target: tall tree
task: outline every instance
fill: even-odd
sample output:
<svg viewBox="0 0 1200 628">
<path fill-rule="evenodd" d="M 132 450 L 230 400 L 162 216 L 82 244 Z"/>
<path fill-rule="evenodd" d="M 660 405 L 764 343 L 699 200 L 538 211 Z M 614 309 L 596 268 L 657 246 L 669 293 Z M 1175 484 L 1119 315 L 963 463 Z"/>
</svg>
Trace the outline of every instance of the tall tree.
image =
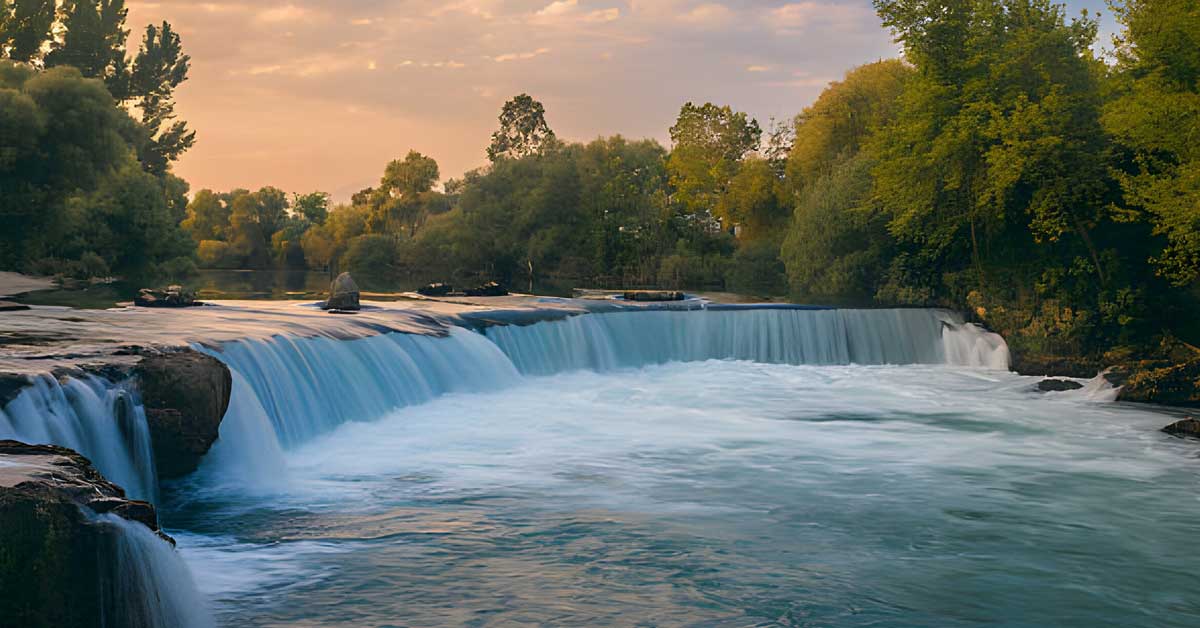
<svg viewBox="0 0 1200 628">
<path fill-rule="evenodd" d="M 63 33 L 59 41 L 55 41 L 45 59 L 47 67 L 68 65 L 77 68 L 85 77 L 103 79 L 113 97 L 120 101 L 125 100 L 128 92 L 129 70 L 126 53 L 126 42 L 129 32 L 124 28 L 127 12 L 123 0 L 67 0 L 62 7 L 62 21 Z"/>
<path fill-rule="evenodd" d="M 56 0 L 0 0 L 0 57 L 5 57 L 20 62 L 31 62 L 40 58 L 43 53 L 43 46 L 53 38 L 51 30 L 55 19 L 56 7 Z"/>
<path fill-rule="evenodd" d="M 410 151 L 404 160 L 395 160 L 389 163 L 378 187 L 372 191 L 372 209 L 370 221 L 371 230 L 377 233 L 405 233 L 411 238 L 428 214 L 428 206 L 431 201 L 430 192 L 440 177 L 438 166 L 435 160 L 416 151 Z"/>
<path fill-rule="evenodd" d="M 694 214 L 705 215 L 717 211 L 720 198 L 725 193 L 743 158 L 746 154 L 758 148 L 762 133 L 759 123 L 742 112 L 735 112 L 728 106 L 719 107 L 711 103 L 697 106 L 689 102 L 682 107 L 677 122 L 670 130 L 673 147 L 668 163 L 671 183 L 675 189 L 677 198 Z"/>
<path fill-rule="evenodd" d="M 142 44 L 133 64 L 128 93 L 140 113 L 145 142 L 138 155 L 147 170 L 156 174 L 164 173 L 171 163 L 194 144 L 196 132 L 188 130 L 186 122 L 175 120 L 174 90 L 186 80 L 191 58 L 183 52 L 179 36 L 165 20 L 159 28 L 153 25 L 147 26 Z"/>
<path fill-rule="evenodd" d="M 543 104 L 524 93 L 505 103 L 499 117 L 500 129 L 493 133 L 491 143 L 487 150 L 488 157 L 493 163 L 503 159 L 518 159 L 535 154 L 556 143 L 556 136 L 545 120 L 545 110 Z"/>
</svg>

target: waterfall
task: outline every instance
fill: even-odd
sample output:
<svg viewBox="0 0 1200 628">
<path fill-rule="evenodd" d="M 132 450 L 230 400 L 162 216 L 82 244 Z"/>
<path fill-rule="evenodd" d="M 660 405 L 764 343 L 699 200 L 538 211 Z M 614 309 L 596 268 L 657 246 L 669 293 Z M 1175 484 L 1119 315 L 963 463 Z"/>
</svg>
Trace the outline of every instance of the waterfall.
<svg viewBox="0 0 1200 628">
<path fill-rule="evenodd" d="M 103 617 L 100 625 L 113 628 L 211 628 L 214 624 L 211 614 L 199 594 L 187 566 L 171 545 L 142 524 L 110 514 L 96 516 L 95 523 L 109 529 L 112 562 L 102 566 Z"/>
<path fill-rule="evenodd" d="M 486 337 L 457 327 L 444 337 L 392 333 L 346 341 L 322 337 L 300 338 L 279 335 L 267 340 L 247 340 L 224 344 L 217 350 L 198 347 L 223 361 L 245 385 L 235 385 L 231 406 L 239 430 L 249 430 L 264 438 L 259 411 L 266 413 L 278 444 L 287 449 L 348 422 L 370 420 L 396 408 L 421 403 L 446 393 L 490 390 L 513 384 L 519 376 L 511 362 Z M 254 402 L 241 398 L 247 393 L 254 394 Z"/>
<path fill-rule="evenodd" d="M 31 386 L 26 388 L 0 411 L 0 438 L 8 438 L 34 444 L 52 444 L 70 448 L 86 456 L 106 478 L 122 487 L 131 498 L 155 502 L 157 494 L 157 482 L 151 441 L 144 411 L 136 393 L 129 387 L 92 376 L 59 380 L 48 374 L 32 378 Z"/>
<path fill-rule="evenodd" d="M 601 371 L 677 361 L 728 359 L 799 365 L 884 364 L 947 364 L 1001 368 L 1008 368 L 1007 347 L 999 336 L 964 323 L 948 311 L 922 309 L 855 310 L 776 308 L 598 313 L 526 326 L 489 327 L 485 332 L 524 374 L 543 375 L 582 369 Z"/>
</svg>

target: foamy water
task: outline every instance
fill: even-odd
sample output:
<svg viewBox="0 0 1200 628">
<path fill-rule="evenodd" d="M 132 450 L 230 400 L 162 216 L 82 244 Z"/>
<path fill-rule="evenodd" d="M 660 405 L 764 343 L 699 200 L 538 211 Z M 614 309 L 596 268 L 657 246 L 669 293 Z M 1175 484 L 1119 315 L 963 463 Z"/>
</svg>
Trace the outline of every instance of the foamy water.
<svg viewBox="0 0 1200 628">
<path fill-rule="evenodd" d="M 171 491 L 164 516 L 181 541 L 181 551 L 224 626 L 638 625 L 1043 626 L 1193 626 L 1200 622 L 1200 605 L 1191 588 L 1198 569 L 1184 542 L 1198 531 L 1200 470 L 1195 445 L 1157 432 L 1171 417 L 1142 408 L 1094 401 L 1083 393 L 1034 393 L 1035 380 L 996 370 L 942 366 L 805 366 L 709 361 L 523 378 L 498 391 L 479 393 L 454 392 L 394 411 L 374 421 L 344 423 L 281 453 L 281 467 L 266 484 L 203 473 Z"/>
</svg>

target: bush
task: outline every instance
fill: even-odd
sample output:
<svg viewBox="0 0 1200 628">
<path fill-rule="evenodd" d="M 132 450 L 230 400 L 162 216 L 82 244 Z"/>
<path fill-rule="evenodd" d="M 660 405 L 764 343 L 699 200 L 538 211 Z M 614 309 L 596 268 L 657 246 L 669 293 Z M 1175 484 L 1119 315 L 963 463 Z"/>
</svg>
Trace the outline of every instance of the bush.
<svg viewBox="0 0 1200 628">
<path fill-rule="evenodd" d="M 779 256 L 778 246 L 770 241 L 762 240 L 745 244 L 736 251 L 728 267 L 726 277 L 727 288 L 737 292 L 756 295 L 779 295 L 786 291 L 784 266 Z"/>
<path fill-rule="evenodd" d="M 346 253 L 341 261 L 349 272 L 367 275 L 384 276 L 396 273 L 399 265 L 399 249 L 397 241 L 393 237 L 379 234 L 369 234 L 353 238 Z"/>
<path fill-rule="evenodd" d="M 240 257 L 231 245 L 227 242 L 215 240 L 203 240 L 199 243 L 197 254 L 201 267 L 222 269 L 237 268 L 240 264 Z"/>
</svg>

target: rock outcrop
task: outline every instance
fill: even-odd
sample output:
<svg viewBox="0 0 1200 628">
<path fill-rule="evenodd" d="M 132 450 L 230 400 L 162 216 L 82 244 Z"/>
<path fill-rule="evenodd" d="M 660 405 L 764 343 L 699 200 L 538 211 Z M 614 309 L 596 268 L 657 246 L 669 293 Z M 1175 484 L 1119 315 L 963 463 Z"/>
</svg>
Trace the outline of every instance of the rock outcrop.
<svg viewBox="0 0 1200 628">
<path fill-rule="evenodd" d="M 190 307 L 204 304 L 195 299 L 195 294 L 178 285 L 172 285 L 163 290 L 144 288 L 139 291 L 139 295 L 135 298 L 134 305 L 141 307 Z"/>
<path fill-rule="evenodd" d="M 1178 436 L 1189 436 L 1195 438 L 1200 438 L 1200 421 L 1194 418 L 1188 417 L 1164 427 L 1162 431 L 1166 433 Z"/>
<path fill-rule="evenodd" d="M 338 311 L 356 311 L 361 309 L 360 302 L 360 292 L 359 287 L 348 272 L 342 272 L 332 283 L 330 289 L 330 296 L 322 306 L 322 309 Z"/>
<path fill-rule="evenodd" d="M 1038 382 L 1037 387 L 1040 392 L 1061 392 L 1082 389 L 1084 386 L 1078 382 L 1065 379 L 1049 378 Z"/>
<path fill-rule="evenodd" d="M 662 302 L 681 301 L 687 297 L 683 292 L 677 291 L 657 291 L 640 290 L 636 291 L 626 291 L 623 295 L 624 300 L 636 302 Z"/>
<path fill-rule="evenodd" d="M 1169 364 L 1146 362 L 1114 368 L 1105 374 L 1106 378 L 1115 385 L 1122 386 L 1120 397 L 1121 401 L 1129 401 L 1181 406 L 1200 406 L 1200 357 L 1175 364 Z"/>
<path fill-rule="evenodd" d="M 195 470 L 218 436 L 221 421 L 229 404 L 232 385 L 231 373 L 223 363 L 213 357 L 190 350 L 146 356 L 135 368 L 154 451 L 156 467 L 160 478 L 180 477 Z"/>
<path fill-rule="evenodd" d="M 113 560 L 112 530 L 97 523 L 93 516 L 108 513 L 138 522 L 159 533 L 157 515 L 152 504 L 127 499 L 122 489 L 103 478 L 86 458 L 67 448 L 0 441 L 0 624 L 30 628 L 101 626 L 105 615 L 103 583 Z"/>
</svg>

